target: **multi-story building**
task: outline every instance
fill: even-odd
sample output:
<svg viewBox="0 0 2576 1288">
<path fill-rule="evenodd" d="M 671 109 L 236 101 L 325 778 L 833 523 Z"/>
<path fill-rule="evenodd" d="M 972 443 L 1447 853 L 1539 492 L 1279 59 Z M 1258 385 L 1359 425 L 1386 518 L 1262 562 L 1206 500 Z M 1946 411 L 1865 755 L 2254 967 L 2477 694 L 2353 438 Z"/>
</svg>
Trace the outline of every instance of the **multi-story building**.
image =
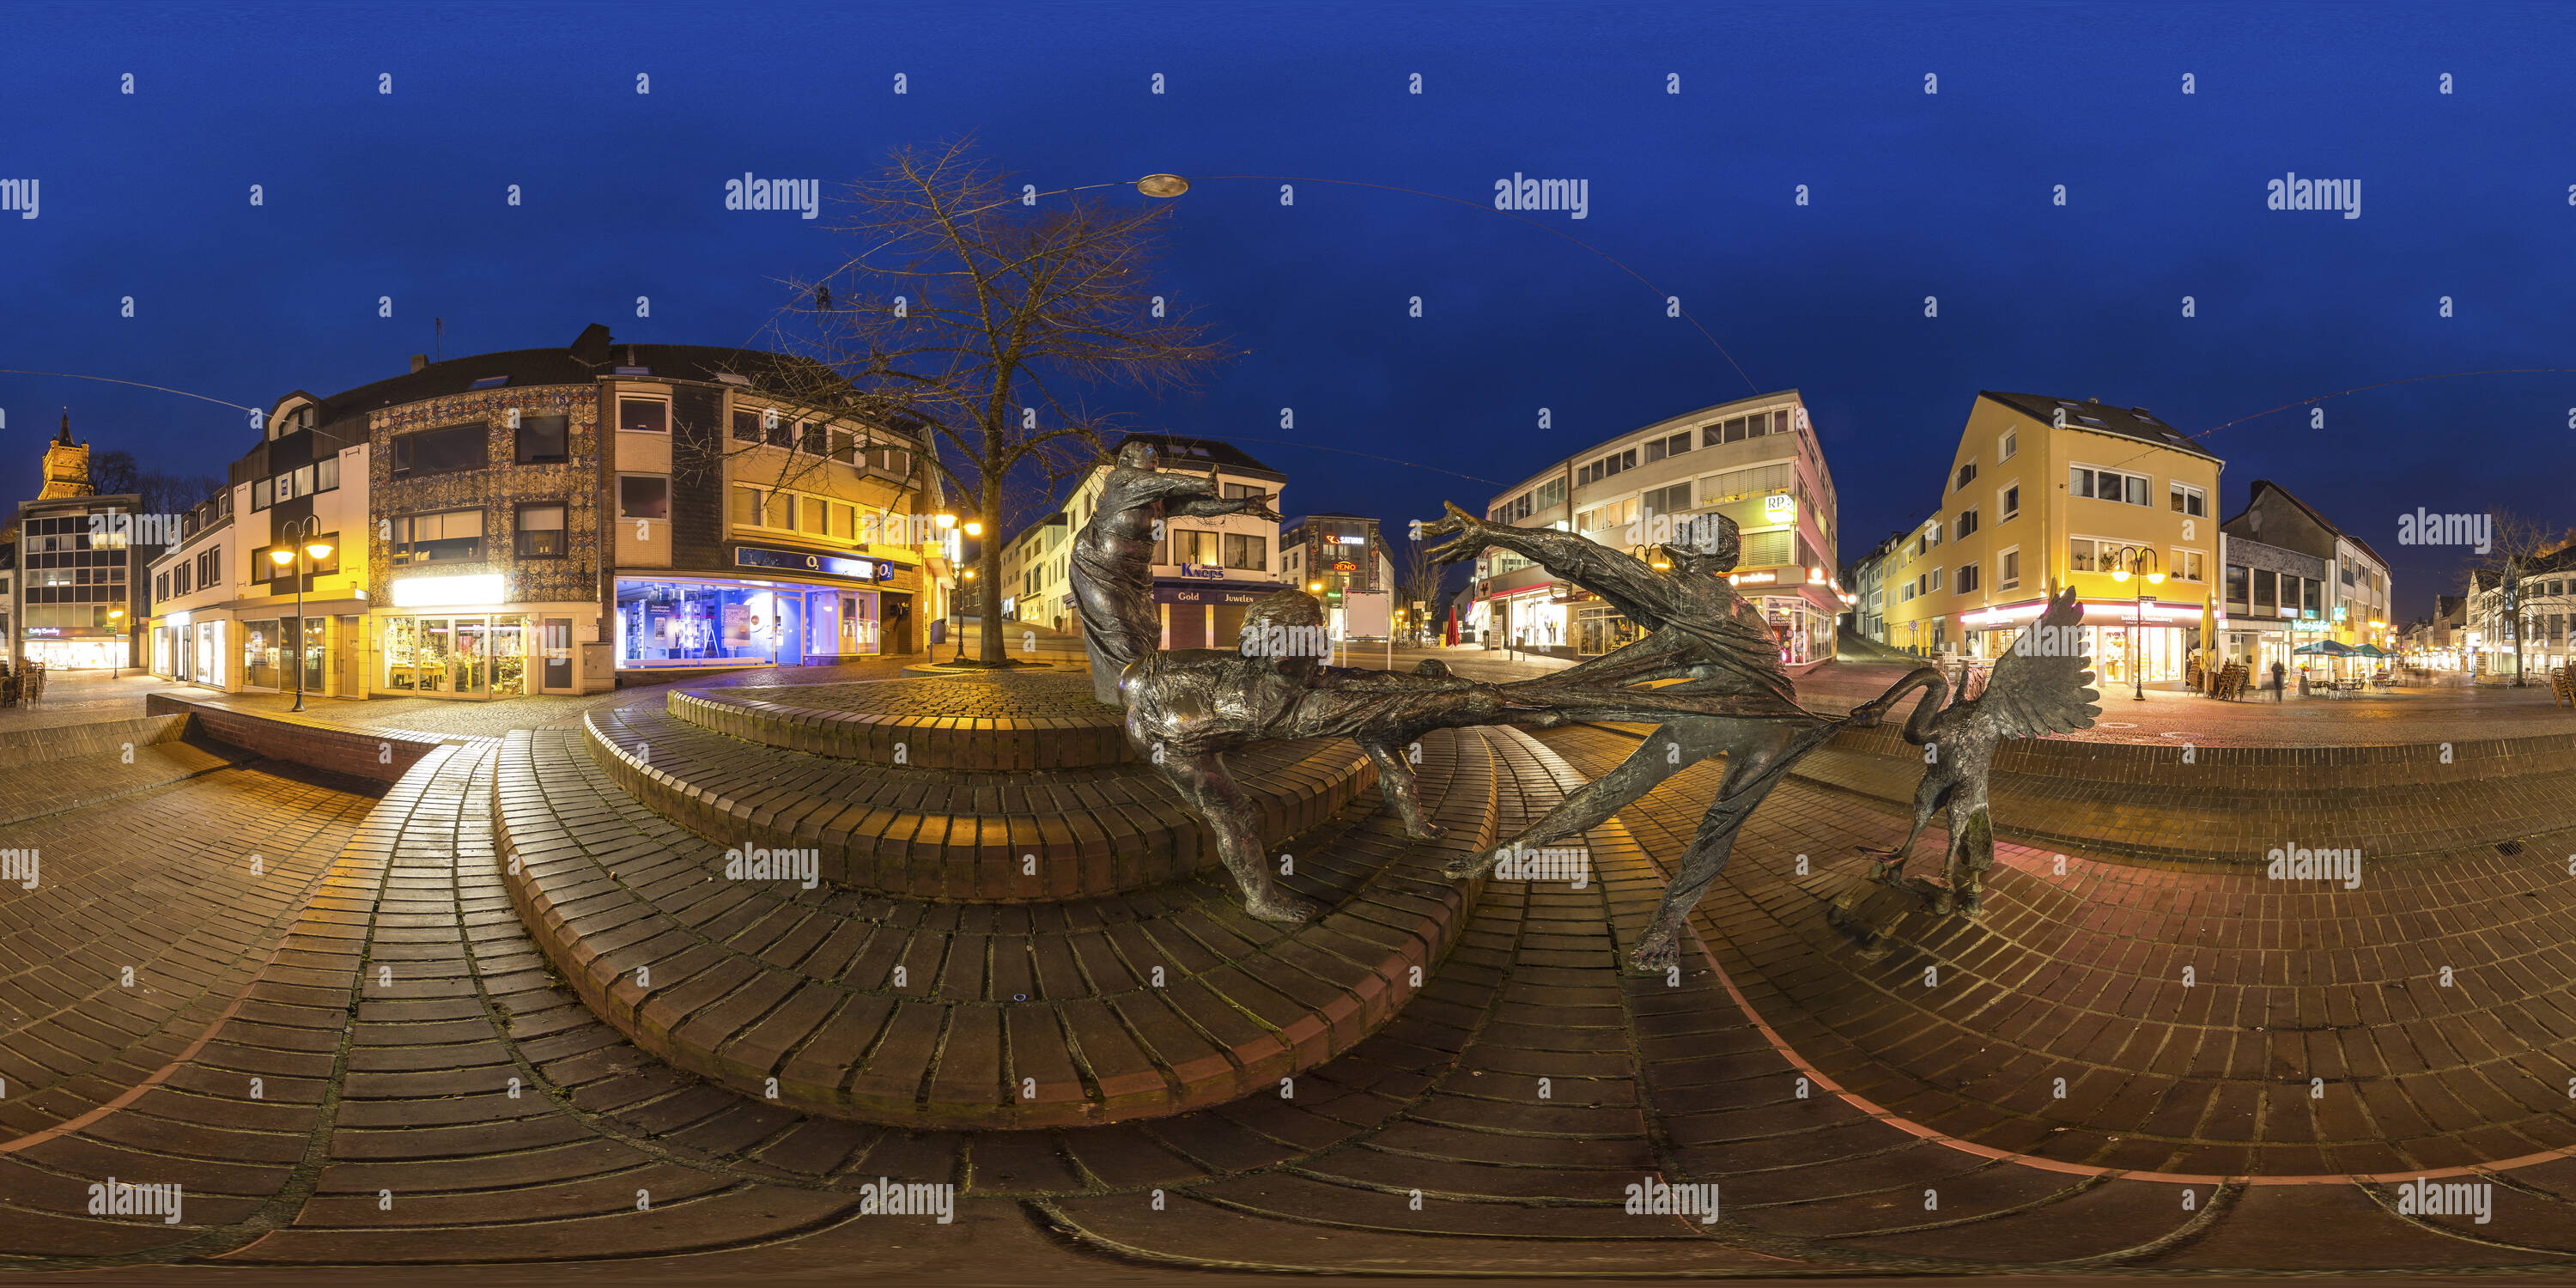
<svg viewBox="0 0 2576 1288">
<path fill-rule="evenodd" d="M 2229 533 L 2223 540 L 2224 579 L 2220 661 L 2243 662 L 2256 677 L 2267 676 L 2273 663 L 2295 671 L 2308 658 L 2295 651 L 2327 637 L 2333 563 L 2327 558 Z"/>
<path fill-rule="evenodd" d="M 2240 538 L 2324 561 L 2323 586 L 2302 580 L 2298 615 L 2291 621 L 2294 647 L 2330 639 L 2352 650 L 2366 644 L 2393 654 L 2395 642 L 2391 617 L 2392 591 L 2386 563 L 2366 543 L 2340 529 L 2274 481 L 2255 479 L 2247 506 L 2222 525 L 2231 546 Z M 2227 607 L 2231 624 L 2239 601 L 2259 611 L 2264 590 L 2261 564 L 2230 555 Z M 2228 660 L 2250 661 L 2258 671 L 2266 671 L 2274 658 L 2256 652 L 2257 634 L 2230 629 Z M 2294 669 L 2303 661 L 2327 670 L 2331 659 L 2317 653 L 2278 659 Z M 2233 579 L 2237 567 L 2244 567 L 2251 581 L 2242 600 Z M 2281 567 L 2278 572 L 2312 576 L 2308 571 Z"/>
<path fill-rule="evenodd" d="M 2434 612 L 2409 624 L 2405 631 L 2403 652 L 2410 665 L 2442 670 L 2460 670 L 2465 666 L 2466 595 L 2437 595 Z"/>
<path fill-rule="evenodd" d="M 280 640 L 303 636 L 307 691 L 471 698 L 602 691 L 631 674 L 817 662 L 920 648 L 918 624 L 945 612 L 940 572 L 954 563 L 958 533 L 932 521 L 939 504 L 914 432 L 805 410 L 791 392 L 817 389 L 816 373 L 773 354 L 701 346 L 619 345 L 596 325 L 566 348 L 507 351 L 433 363 L 416 355 L 409 373 L 326 398 L 290 393 L 269 414 L 265 440 L 235 466 L 228 513 L 206 515 L 162 567 L 189 640 L 169 635 L 168 672 L 229 689 L 293 688 L 292 664 L 269 656 Z M 295 533 L 316 527 L 333 551 L 306 586 L 303 622 L 291 628 L 295 580 L 267 556 Z M 199 558 L 209 560 L 226 589 L 209 598 Z"/>
<path fill-rule="evenodd" d="M 1785 390 L 1698 409 L 1609 439 L 1554 463 L 1493 498 L 1486 509 L 1490 521 L 1560 528 L 1625 551 L 1690 540 L 1696 519 L 1722 513 L 1738 525 L 1742 549 L 1731 581 L 1761 611 L 1779 639 L 1783 662 L 1796 669 L 1832 658 L 1837 615 L 1844 609 L 1836 553 L 1838 499 L 1799 392 Z M 1641 632 L 1606 602 L 1507 552 L 1487 551 L 1475 564 L 1475 609 L 1462 624 L 1466 641 L 1593 657 L 1634 640 Z"/>
<path fill-rule="evenodd" d="M 1311 514 L 1284 524 L 1280 531 L 1282 578 L 1289 584 L 1303 587 L 1324 601 L 1331 639 L 1386 638 L 1394 633 L 1397 592 L 1395 572 L 1376 519 L 1348 514 Z"/>
<path fill-rule="evenodd" d="M 1280 588 L 1278 521 L 1240 514 L 1203 518 L 1170 515 L 1152 563 L 1153 591 L 1162 625 L 1162 649 L 1233 648 L 1240 631 L 1243 612 L 1253 601 Z M 1112 465 L 1096 465 L 1072 493 L 1063 509 L 1025 528 L 1005 546 L 998 561 L 1014 604 L 1014 619 L 1072 629 L 1075 623 L 1069 572 L 1069 542 L 1095 512 Z M 1110 452 L 1113 459 L 1131 441 L 1152 444 L 1162 471 L 1214 478 L 1223 497 L 1268 495 L 1276 513 L 1286 477 L 1229 443 L 1177 435 L 1126 434 Z"/>
<path fill-rule="evenodd" d="M 1883 644 L 1889 642 L 1885 617 L 1886 583 L 1889 564 L 1908 539 L 1909 533 L 1897 532 L 1886 537 L 1852 565 L 1843 581 L 1849 606 L 1845 613 L 1853 633 L 1860 638 Z"/>
<path fill-rule="evenodd" d="M 2061 586 L 2077 587 L 2087 648 L 2104 682 L 2182 681 L 2191 652 L 2213 637 L 2217 612 L 2211 579 L 2220 565 L 2219 530 L 2211 509 L 2224 463 L 2145 410 L 2029 394 L 1980 391 L 1942 484 L 1941 505 L 1912 531 L 1882 576 L 1889 644 L 1925 653 L 1960 651 L 1977 658 L 1997 658 Z"/>
<path fill-rule="evenodd" d="M 2503 570 L 2484 567 L 2473 571 L 2463 605 L 2469 669 L 2490 678 L 2522 676 L 2545 677 L 2556 667 L 2569 664 L 2571 655 L 2571 628 L 2576 628 L 2576 544 L 2545 551 L 2521 562 L 2521 591 L 2518 597 L 2506 594 Z"/>
<path fill-rule="evenodd" d="M 40 495 L 18 507 L 14 572 L 0 572 L 0 606 L 13 658 L 57 669 L 102 669 L 138 666 L 147 608 L 145 569 L 165 538 L 158 524 L 137 524 L 136 495 L 95 495 L 89 478 L 89 445 L 72 439 L 66 413 L 55 438 L 47 445 Z"/>
</svg>

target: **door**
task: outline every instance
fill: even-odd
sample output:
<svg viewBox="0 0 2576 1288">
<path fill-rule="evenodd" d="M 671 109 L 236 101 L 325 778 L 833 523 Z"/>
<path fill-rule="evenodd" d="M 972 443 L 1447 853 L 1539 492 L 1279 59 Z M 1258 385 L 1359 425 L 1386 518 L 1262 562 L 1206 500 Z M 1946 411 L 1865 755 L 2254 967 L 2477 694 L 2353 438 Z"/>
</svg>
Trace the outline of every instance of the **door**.
<svg viewBox="0 0 2576 1288">
<path fill-rule="evenodd" d="M 360 617 L 342 616 L 337 619 L 337 637 L 332 653 L 335 682 L 332 691 L 345 698 L 363 697 L 363 665 L 365 657 L 365 640 Z"/>
<path fill-rule="evenodd" d="M 488 694 L 491 656 L 489 620 L 481 618 L 457 618 L 454 623 L 454 640 L 450 657 L 451 691 L 460 696 L 484 697 Z"/>
<path fill-rule="evenodd" d="M 571 619 L 545 618 L 540 629 L 542 657 L 542 687 L 548 690 L 569 691 L 574 684 L 571 638 Z"/>
<path fill-rule="evenodd" d="M 912 611 L 912 597 L 908 594 L 887 592 L 882 595 L 883 615 L 882 631 L 887 651 L 896 654 L 909 654 L 915 651 Z"/>
<path fill-rule="evenodd" d="M 452 660 L 454 641 L 454 622 L 446 618 L 420 618 L 419 623 L 419 646 L 416 652 L 416 690 L 425 693 L 448 693 L 454 690 L 456 671 Z"/>
<path fill-rule="evenodd" d="M 525 642 L 525 617 L 498 617 L 493 619 L 489 634 L 490 652 L 490 691 L 493 696 L 521 696 L 528 693 Z"/>
</svg>

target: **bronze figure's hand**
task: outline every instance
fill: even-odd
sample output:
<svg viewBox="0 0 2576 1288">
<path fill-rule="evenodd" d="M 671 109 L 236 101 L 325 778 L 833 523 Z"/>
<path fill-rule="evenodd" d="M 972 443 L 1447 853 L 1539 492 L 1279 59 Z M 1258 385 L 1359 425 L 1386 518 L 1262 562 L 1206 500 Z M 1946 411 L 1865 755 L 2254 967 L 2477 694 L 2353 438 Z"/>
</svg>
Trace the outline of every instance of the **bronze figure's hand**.
<svg viewBox="0 0 2576 1288">
<path fill-rule="evenodd" d="M 1453 503 L 1444 502 L 1444 517 L 1422 524 L 1422 532 L 1425 536 L 1457 534 L 1453 539 L 1432 548 L 1428 553 L 1433 563 L 1443 565 L 1471 560 L 1485 549 L 1489 539 L 1487 526 L 1484 521 L 1460 509 Z"/>
</svg>

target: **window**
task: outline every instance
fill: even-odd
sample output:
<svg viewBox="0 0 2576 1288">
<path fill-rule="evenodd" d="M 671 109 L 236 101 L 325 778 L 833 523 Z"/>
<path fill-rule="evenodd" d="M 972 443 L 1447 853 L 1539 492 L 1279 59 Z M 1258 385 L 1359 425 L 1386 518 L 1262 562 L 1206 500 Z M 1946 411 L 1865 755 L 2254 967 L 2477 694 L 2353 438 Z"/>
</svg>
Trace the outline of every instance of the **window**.
<svg viewBox="0 0 2576 1288">
<path fill-rule="evenodd" d="M 1954 491 L 1963 489 L 1975 479 L 1977 472 L 1975 462 L 1970 461 L 1961 464 L 1956 472 Z"/>
<path fill-rule="evenodd" d="M 2312 618 L 2322 616 L 2322 601 L 2323 583 L 2315 579 L 2306 579 L 2304 583 L 2304 602 L 2305 615 Z"/>
<path fill-rule="evenodd" d="M 1955 539 L 1964 539 L 1977 531 L 1979 526 L 1978 512 L 1973 508 L 1960 512 L 1955 523 Z"/>
<path fill-rule="evenodd" d="M 2019 490 L 2016 484 L 1999 491 L 1998 499 L 1999 522 L 2008 522 L 2018 517 L 2019 508 Z"/>
<path fill-rule="evenodd" d="M 1741 547 L 1739 567 L 1748 569 L 1786 565 L 1793 561 L 1792 529 L 1774 529 L 1768 531 L 1744 534 L 1740 537 Z"/>
<path fill-rule="evenodd" d="M 1168 546 L 1170 554 L 1168 563 L 1198 566 L 1216 566 L 1221 556 L 1217 532 L 1196 530 L 1172 530 L 1169 534 Z"/>
<path fill-rule="evenodd" d="M 1981 565 L 1974 563 L 1960 566 L 1956 571 L 1953 594 L 1968 594 L 1976 591 L 1979 586 Z"/>
<path fill-rule="evenodd" d="M 1691 486 L 1687 481 L 1644 493 L 1641 499 L 1644 510 L 1650 514 L 1673 514 L 1690 509 Z"/>
<path fill-rule="evenodd" d="M 801 515 L 800 530 L 808 534 L 823 535 L 828 533 L 827 503 L 824 498 L 804 495 L 801 499 Z"/>
<path fill-rule="evenodd" d="M 395 477 L 441 473 L 483 468 L 488 464 L 488 426 L 477 422 L 398 435 L 392 439 L 393 459 L 391 474 Z"/>
<path fill-rule="evenodd" d="M 2172 552 L 2173 562 L 2172 572 L 2177 580 L 2199 583 L 2205 580 L 2204 553 L 2199 551 L 2177 549 Z"/>
<path fill-rule="evenodd" d="M 2277 604 L 2277 574 L 2272 570 L 2256 569 L 2253 573 L 2254 608 L 2259 611 L 2274 610 Z"/>
<path fill-rule="evenodd" d="M 499 387 L 507 384 L 510 377 L 506 375 L 500 375 L 478 378 L 469 384 L 469 390 L 479 390 Z"/>
<path fill-rule="evenodd" d="M 733 503 L 730 522 L 739 526 L 760 526 L 763 510 L 763 500 L 761 490 L 755 487 L 738 485 L 732 489 Z"/>
<path fill-rule="evenodd" d="M 619 479 L 619 517 L 625 519 L 667 519 L 669 515 L 669 478 L 657 475 L 621 475 Z"/>
<path fill-rule="evenodd" d="M 2070 572 L 2095 572 L 2095 555 L 2096 541 L 2084 538 L 2075 538 L 2070 541 L 2068 566 Z"/>
<path fill-rule="evenodd" d="M 172 597 L 171 592 L 171 574 L 166 571 L 155 575 L 154 585 L 154 598 L 156 602 L 164 601 Z"/>
<path fill-rule="evenodd" d="M 515 440 L 515 462 L 521 464 L 566 461 L 568 457 L 568 414 L 532 415 L 522 414 Z"/>
<path fill-rule="evenodd" d="M 2173 512 L 2194 516 L 2204 516 L 2205 494 L 2201 488 L 2172 481 L 2169 490 L 2170 505 Z"/>
<path fill-rule="evenodd" d="M 792 449 L 797 441 L 800 425 L 796 420 L 773 413 L 763 419 L 764 441 L 770 446 L 785 449 Z"/>
<path fill-rule="evenodd" d="M 858 457 L 856 437 L 851 431 L 833 428 L 829 433 L 829 455 L 832 460 L 845 464 L 856 464 Z"/>
<path fill-rule="evenodd" d="M 298 497 L 309 496 L 315 491 L 315 466 L 308 464 L 292 471 L 294 482 L 294 495 Z"/>
<path fill-rule="evenodd" d="M 772 491 L 765 494 L 762 521 L 764 526 L 784 531 L 793 531 L 795 526 L 795 498 L 787 492 Z"/>
<path fill-rule="evenodd" d="M 271 508 L 273 495 L 273 479 L 261 478 L 253 484 L 252 510 L 257 511 Z"/>
<path fill-rule="evenodd" d="M 1998 457 L 1999 463 L 2013 458 L 2017 451 L 2017 430 L 2006 430 L 1998 439 Z"/>
<path fill-rule="evenodd" d="M 855 540 L 855 508 L 849 504 L 835 501 L 830 504 L 828 535 L 834 539 L 847 542 Z"/>
<path fill-rule="evenodd" d="M 565 507 L 562 503 L 524 504 L 517 508 L 515 552 L 520 558 L 561 558 L 565 552 Z"/>
<path fill-rule="evenodd" d="M 1687 453 L 1691 448 L 1691 434 L 1685 432 L 1658 439 L 1647 441 L 1643 446 L 1645 462 L 1650 463 L 1675 455 Z"/>
<path fill-rule="evenodd" d="M 1223 534 L 1224 567 L 1231 569 L 1266 571 L 1268 560 L 1268 539 L 1260 534 Z"/>
<path fill-rule="evenodd" d="M 2019 552 L 2017 546 L 2002 551 L 1998 557 L 1998 589 L 2005 590 L 2015 589 L 2020 585 Z"/>
<path fill-rule="evenodd" d="M 655 398 L 621 397 L 619 401 L 619 414 L 618 427 L 624 431 L 666 433 L 669 429 L 670 404 L 665 400 Z"/>
<path fill-rule="evenodd" d="M 2248 568 L 2242 565 L 2229 565 L 2226 569 L 2225 597 L 2228 603 L 2235 606 L 2244 606 L 2247 602 Z"/>
<path fill-rule="evenodd" d="M 392 518 L 393 563 L 404 564 L 482 559 L 483 515 L 481 509 L 468 509 Z"/>
<path fill-rule="evenodd" d="M 762 413 L 750 410 L 735 410 L 731 415 L 731 436 L 734 441 L 757 444 L 761 438 L 760 421 Z"/>
<path fill-rule="evenodd" d="M 2074 466 L 2071 471 L 2069 490 L 2072 495 L 2144 506 L 2148 504 L 2149 479 L 2145 476 L 2110 470 L 2099 470 L 2083 466 Z"/>
<path fill-rule="evenodd" d="M 1255 485 L 1228 482 L 1220 485 L 1222 498 L 1235 499 L 1266 496 L 1265 490 Z"/>
<path fill-rule="evenodd" d="M 339 485 L 340 459 L 335 454 L 316 463 L 315 468 L 316 475 L 315 492 L 335 491 Z"/>
</svg>

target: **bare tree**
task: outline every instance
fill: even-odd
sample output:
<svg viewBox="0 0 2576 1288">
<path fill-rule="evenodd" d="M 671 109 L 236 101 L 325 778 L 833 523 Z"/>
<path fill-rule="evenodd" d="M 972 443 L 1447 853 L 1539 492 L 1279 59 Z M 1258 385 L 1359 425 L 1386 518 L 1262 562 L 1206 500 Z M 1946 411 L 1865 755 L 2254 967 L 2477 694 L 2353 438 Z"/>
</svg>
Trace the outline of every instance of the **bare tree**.
<svg viewBox="0 0 2576 1288">
<path fill-rule="evenodd" d="M 1419 606 L 1414 616 L 1414 633 L 1418 643 L 1437 624 L 1431 619 L 1441 611 L 1441 592 L 1448 566 L 1434 561 L 1430 555 L 1431 543 L 1408 538 L 1399 588 L 1404 598 Z"/>
<path fill-rule="evenodd" d="M 186 512 L 223 489 L 226 483 L 212 475 L 183 476 L 154 471 L 146 471 L 135 477 L 130 488 L 138 497 L 137 508 L 142 513 L 175 514 Z"/>
<path fill-rule="evenodd" d="M 897 149 L 879 177 L 851 183 L 837 202 L 846 220 L 832 229 L 865 247 L 823 275 L 789 282 L 797 302 L 779 316 L 777 347 L 830 374 L 833 386 L 794 390 L 804 400 L 873 424 L 918 427 L 928 446 L 916 458 L 941 492 L 960 498 L 981 529 L 986 556 L 999 551 L 1014 496 L 1053 497 L 1060 482 L 1108 458 L 1106 434 L 1116 419 L 1085 405 L 1087 389 L 1125 385 L 1156 393 L 1189 388 L 1226 353 L 1201 324 L 1154 292 L 1149 279 L 1168 207 L 1125 198 L 1040 197 L 976 155 L 969 138 L 930 147 Z M 989 569 L 970 584 L 983 622 L 998 622 L 1004 587 Z M 979 662 L 1005 666 L 1002 632 L 982 630 Z"/>
<path fill-rule="evenodd" d="M 2513 630 L 2516 662 L 2513 686 L 2524 685 L 2524 643 L 2539 624 L 2536 615 L 2527 613 L 2529 575 L 2553 566 L 2555 555 L 2567 548 L 2575 535 L 2510 512 L 2497 512 L 2493 517 L 2492 539 L 2486 552 L 2473 554 L 2464 563 L 2473 596 L 2492 592 L 2495 614 Z"/>
</svg>

